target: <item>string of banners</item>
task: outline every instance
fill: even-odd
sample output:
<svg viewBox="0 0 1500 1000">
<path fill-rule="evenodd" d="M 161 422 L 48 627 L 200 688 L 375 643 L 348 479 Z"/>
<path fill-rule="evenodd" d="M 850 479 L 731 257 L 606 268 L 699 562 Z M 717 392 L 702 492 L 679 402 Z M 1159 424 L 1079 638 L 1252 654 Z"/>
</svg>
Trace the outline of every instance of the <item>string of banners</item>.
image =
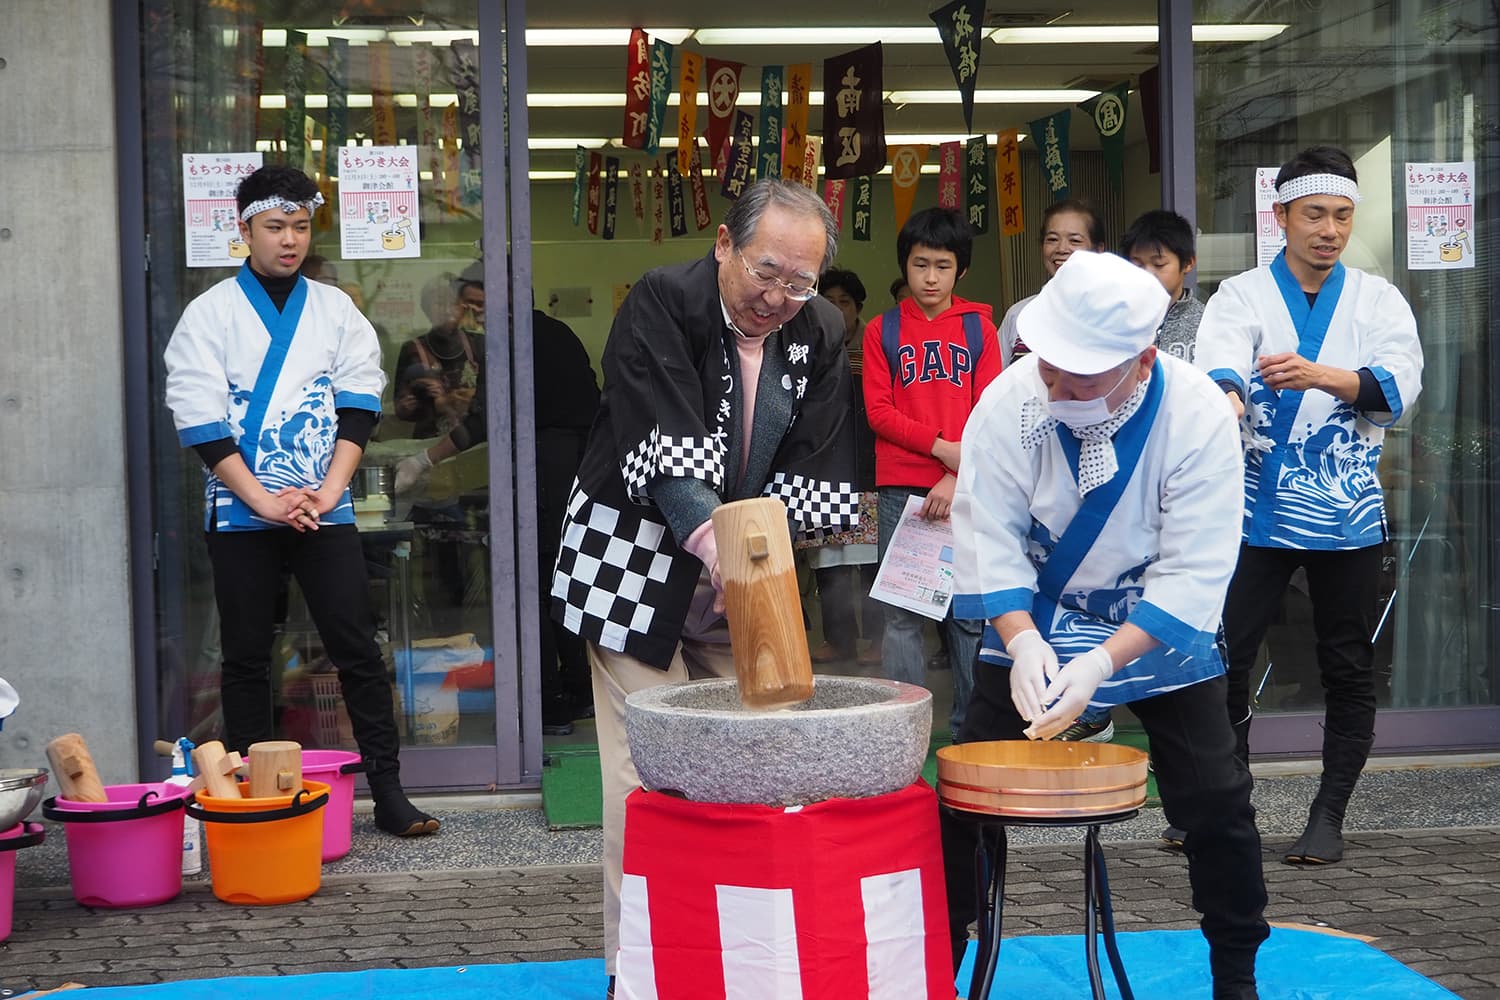
<svg viewBox="0 0 1500 1000">
<path fill-rule="evenodd" d="M 579 147 L 575 153 L 572 221 L 605 240 L 614 239 L 624 188 L 628 188 L 636 232 L 658 242 L 712 227 L 706 176 L 715 175 L 720 197 L 734 201 L 759 178 L 775 177 L 817 188 L 820 165 L 824 200 L 842 228 L 847 203 L 854 241 L 873 240 L 873 176 L 890 167 L 895 227 L 903 225 L 914 204 L 920 177 L 934 150 L 924 144 L 887 146 L 885 130 L 882 43 L 876 42 L 823 60 L 823 94 L 821 134 L 809 134 L 813 63 L 760 66 L 758 113 L 739 107 L 741 88 L 756 81 L 746 65 L 679 48 L 636 28 L 631 33 L 627 49 L 622 149 L 603 152 Z M 984 0 L 954 0 L 930 14 L 952 70 L 969 138 L 941 143 L 937 148 L 938 204 L 963 213 L 979 235 L 996 225 L 1003 236 L 1024 232 L 1018 128 L 1002 130 L 993 149 L 984 135 L 973 135 L 973 104 L 980 64 Z M 1073 109 L 1064 108 L 1027 124 L 1038 151 L 1044 184 L 1053 200 L 1067 198 L 1070 185 L 1069 126 Z M 1123 82 L 1080 105 L 1098 129 L 1112 186 L 1121 188 L 1128 85 Z M 674 90 L 678 96 L 674 145 L 663 141 L 669 131 L 668 104 Z M 705 97 L 707 116 L 700 114 L 699 93 Z"/>
</svg>

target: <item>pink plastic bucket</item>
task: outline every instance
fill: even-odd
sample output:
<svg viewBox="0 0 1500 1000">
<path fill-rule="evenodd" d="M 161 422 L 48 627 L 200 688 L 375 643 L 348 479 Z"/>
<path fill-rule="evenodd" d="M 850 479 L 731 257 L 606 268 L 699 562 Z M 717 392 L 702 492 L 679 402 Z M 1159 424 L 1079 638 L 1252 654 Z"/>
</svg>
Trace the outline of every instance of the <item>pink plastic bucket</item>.
<svg viewBox="0 0 1500 1000">
<path fill-rule="evenodd" d="M 85 906 L 115 908 L 154 906 L 174 898 L 181 892 L 185 786 L 163 783 L 106 786 L 107 803 L 92 803 L 53 798 L 42 804 L 44 817 L 64 824 L 74 900 Z"/>
<path fill-rule="evenodd" d="M 341 858 L 348 854 L 351 847 L 355 780 L 353 775 L 365 769 L 359 753 L 333 750 L 303 750 L 302 755 L 303 778 L 329 784 L 330 798 L 323 812 L 324 830 L 321 860 L 327 862 Z"/>
<path fill-rule="evenodd" d="M 19 823 L 9 830 L 0 832 L 0 942 L 7 940 L 12 930 L 16 859 L 16 851 L 42 842 L 45 836 L 44 827 L 39 823 Z"/>
</svg>

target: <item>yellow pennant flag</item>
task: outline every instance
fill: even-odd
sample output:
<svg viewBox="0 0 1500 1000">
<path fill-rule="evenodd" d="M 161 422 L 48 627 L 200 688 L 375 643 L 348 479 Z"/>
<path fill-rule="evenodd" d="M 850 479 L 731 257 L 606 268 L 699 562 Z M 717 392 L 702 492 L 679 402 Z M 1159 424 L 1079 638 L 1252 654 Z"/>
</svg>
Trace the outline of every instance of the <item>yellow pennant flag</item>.
<svg viewBox="0 0 1500 1000">
<path fill-rule="evenodd" d="M 1019 168 L 1018 130 L 1013 128 L 999 133 L 995 161 L 997 202 L 1000 218 L 1000 232 L 1002 236 L 1012 236 L 1024 232 L 1024 222 L 1021 200 L 1021 184 Z"/>
<path fill-rule="evenodd" d="M 680 101 L 678 119 L 678 142 L 677 153 L 678 173 L 683 176 L 689 175 L 693 151 L 696 146 L 697 92 L 703 69 L 703 57 L 699 54 L 683 50 L 679 81 Z"/>
<path fill-rule="evenodd" d="M 919 182 L 921 168 L 925 163 L 930 149 L 927 144 L 891 146 L 888 153 L 892 171 L 892 186 L 896 229 L 900 230 L 910 215 Z"/>
<path fill-rule="evenodd" d="M 803 158 L 808 127 L 812 65 L 808 63 L 786 66 L 786 98 L 784 152 L 782 160 L 782 179 L 802 182 Z"/>
</svg>

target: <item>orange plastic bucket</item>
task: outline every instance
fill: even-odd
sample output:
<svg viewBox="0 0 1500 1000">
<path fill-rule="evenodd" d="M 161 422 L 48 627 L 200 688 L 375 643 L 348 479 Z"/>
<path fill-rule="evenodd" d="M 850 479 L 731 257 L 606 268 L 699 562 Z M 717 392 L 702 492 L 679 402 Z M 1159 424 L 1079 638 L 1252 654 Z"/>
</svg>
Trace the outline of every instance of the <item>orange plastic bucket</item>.
<svg viewBox="0 0 1500 1000">
<path fill-rule="evenodd" d="M 330 788 L 326 783 L 304 780 L 302 790 L 288 796 L 223 798 L 200 791 L 187 805 L 187 813 L 203 822 L 213 894 L 224 902 L 243 905 L 269 905 L 303 900 L 320 888 L 323 832 L 322 810 L 329 800 Z"/>
</svg>

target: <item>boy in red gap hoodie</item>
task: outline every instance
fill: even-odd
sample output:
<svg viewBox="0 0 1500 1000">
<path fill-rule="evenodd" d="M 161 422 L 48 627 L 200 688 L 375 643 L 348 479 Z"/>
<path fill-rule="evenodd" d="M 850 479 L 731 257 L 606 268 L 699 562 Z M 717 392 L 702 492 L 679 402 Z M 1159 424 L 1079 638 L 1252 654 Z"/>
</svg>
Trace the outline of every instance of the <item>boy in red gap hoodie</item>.
<svg viewBox="0 0 1500 1000">
<path fill-rule="evenodd" d="M 1000 373 L 1001 363 L 991 307 L 955 297 L 953 288 L 966 271 L 971 259 L 972 229 L 956 211 L 932 207 L 911 216 L 898 235 L 897 254 L 912 296 L 868 324 L 865 331 L 863 384 L 868 421 L 876 437 L 876 484 L 878 489 L 879 553 L 882 559 L 910 495 L 924 497 L 920 515 L 931 520 L 947 520 L 954 492 L 964 426 L 985 387 Z M 924 681 L 923 616 L 894 606 L 887 606 L 882 666 L 886 678 L 922 685 Z M 973 684 L 973 667 L 984 622 L 954 619 L 951 610 L 939 627 L 945 630 L 953 681 L 952 732 L 958 732 Z"/>
</svg>

